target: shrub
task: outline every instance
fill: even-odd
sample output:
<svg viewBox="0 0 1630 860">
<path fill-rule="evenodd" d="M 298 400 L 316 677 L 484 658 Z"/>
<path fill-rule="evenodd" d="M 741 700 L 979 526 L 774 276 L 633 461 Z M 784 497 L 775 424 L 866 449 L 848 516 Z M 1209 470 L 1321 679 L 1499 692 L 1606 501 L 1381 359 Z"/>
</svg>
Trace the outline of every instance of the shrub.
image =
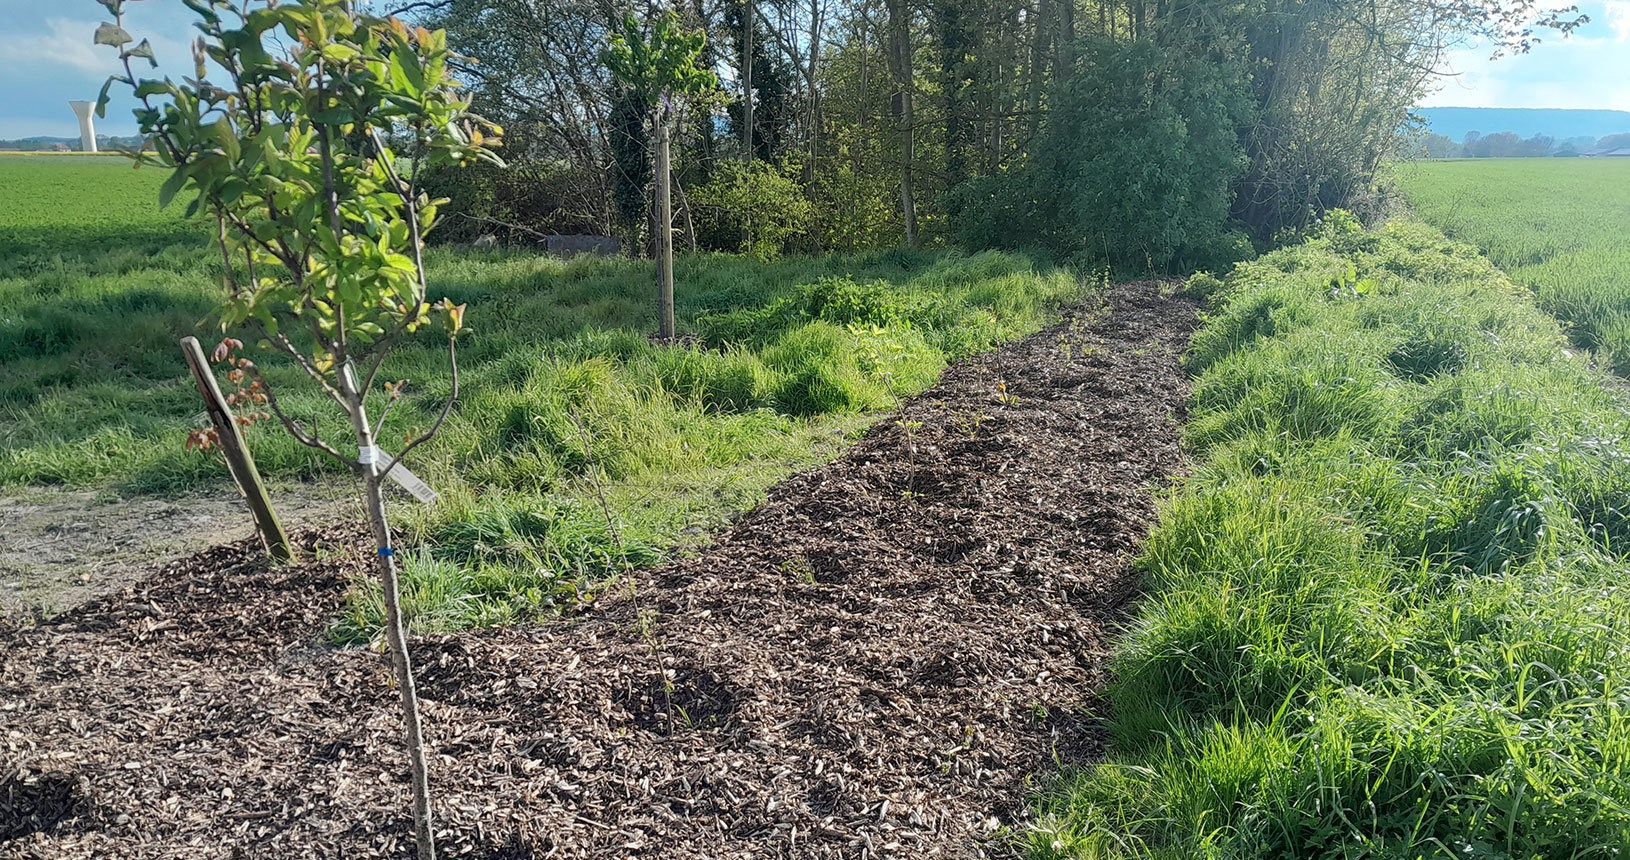
<svg viewBox="0 0 1630 860">
<path fill-rule="evenodd" d="M 1234 185 L 1247 167 L 1238 132 L 1251 112 L 1244 81 L 1222 66 L 1195 60 L 1147 41 L 1125 42 L 1103 39 L 1082 39 L 1075 73 L 1055 87 L 1046 128 L 1030 146 L 1020 166 L 997 175 L 977 178 L 956 188 L 956 240 L 967 248 L 1043 247 L 1063 259 L 1107 263 L 1125 272 L 1165 271 L 1199 265 L 1228 265 L 1249 255 L 1248 243 L 1228 227 Z"/>
<path fill-rule="evenodd" d="M 763 259 L 772 259 L 808 235 L 813 209 L 800 178 L 802 166 L 788 157 L 777 164 L 755 159 L 748 162 L 730 160 L 717 163 L 712 180 L 692 194 L 699 245 L 710 250 L 748 253 Z"/>
</svg>

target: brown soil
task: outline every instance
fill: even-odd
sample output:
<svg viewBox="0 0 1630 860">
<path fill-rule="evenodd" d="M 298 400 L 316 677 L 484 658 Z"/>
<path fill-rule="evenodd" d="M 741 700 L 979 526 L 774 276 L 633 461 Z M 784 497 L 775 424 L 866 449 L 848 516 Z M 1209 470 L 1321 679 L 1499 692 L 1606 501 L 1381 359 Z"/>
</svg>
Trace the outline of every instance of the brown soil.
<svg viewBox="0 0 1630 860">
<path fill-rule="evenodd" d="M 1103 740 L 1093 717 L 1111 637 L 1137 584 L 1125 561 L 1152 521 L 1151 495 L 1182 467 L 1175 431 L 1186 388 L 1175 355 L 1195 322 L 1194 308 L 1149 283 L 1112 287 L 1109 307 L 1076 308 L 1060 326 L 956 367 L 834 463 L 787 480 L 701 555 L 643 572 L 572 622 L 415 640 L 431 744 L 440 839 L 447 856 L 733 858 L 977 857 L 1005 851 L 998 829 L 1022 824 L 1026 777 L 1096 756 Z M 0 629 L 0 855 L 23 858 L 411 857 L 406 775 L 395 696 L 382 655 L 313 645 L 361 562 L 356 535 L 303 533 L 309 564 L 268 570 L 242 542 L 165 566 L 138 586 L 35 625 Z"/>
<path fill-rule="evenodd" d="M 249 537 L 255 534 L 246 503 L 236 487 L 224 480 L 217 490 L 170 498 L 121 498 L 111 493 L 47 488 L 8 490 L 0 505 L 0 615 L 51 615 L 102 595 L 123 589 L 151 574 L 154 567 L 216 545 Z M 287 528 L 334 519 L 338 516 L 360 515 L 360 506 L 348 482 L 334 481 L 326 483 L 296 483 L 271 486 L 272 501 Z"/>
</svg>

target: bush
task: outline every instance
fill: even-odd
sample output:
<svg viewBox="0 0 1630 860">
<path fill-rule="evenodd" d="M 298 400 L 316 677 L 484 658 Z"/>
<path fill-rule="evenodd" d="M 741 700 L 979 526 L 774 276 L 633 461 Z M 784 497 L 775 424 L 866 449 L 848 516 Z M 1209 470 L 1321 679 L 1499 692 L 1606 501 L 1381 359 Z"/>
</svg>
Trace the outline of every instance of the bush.
<svg viewBox="0 0 1630 860">
<path fill-rule="evenodd" d="M 429 196 L 446 198 L 436 230 L 431 234 L 433 241 L 467 243 L 489 234 L 518 245 L 538 245 L 538 234 L 601 234 L 607 226 L 584 213 L 600 212 L 603 202 L 596 197 L 599 181 L 582 167 L 544 156 L 546 129 L 527 123 L 506 123 L 504 150 L 507 167 L 484 163 L 468 168 L 429 167 L 419 179 Z"/>
<path fill-rule="evenodd" d="M 1125 42 L 1089 38 L 1081 42 L 1077 72 L 1054 89 L 1048 123 L 1018 167 L 998 175 L 974 179 L 956 189 L 958 218 L 953 226 L 958 243 L 971 248 L 1042 247 L 1061 258 L 1106 263 L 1121 271 L 1135 272 L 1176 270 L 1199 265 L 1224 266 L 1247 257 L 1250 244 L 1228 225 L 1234 185 L 1247 166 L 1237 131 L 1251 111 L 1244 82 L 1220 65 L 1202 62 L 1149 41 Z"/>
<path fill-rule="evenodd" d="M 808 236 L 813 209 L 799 177 L 803 169 L 795 160 L 787 159 L 775 164 L 755 159 L 750 162 L 724 161 L 717 165 L 712 180 L 692 193 L 698 245 L 709 250 L 749 253 L 762 259 L 772 259 Z"/>
</svg>

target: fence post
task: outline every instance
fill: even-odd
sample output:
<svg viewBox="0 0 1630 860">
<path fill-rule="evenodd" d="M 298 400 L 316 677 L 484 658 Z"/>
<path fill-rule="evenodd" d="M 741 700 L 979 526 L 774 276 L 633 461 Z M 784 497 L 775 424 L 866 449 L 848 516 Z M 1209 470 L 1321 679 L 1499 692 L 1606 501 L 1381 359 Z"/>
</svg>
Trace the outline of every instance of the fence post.
<svg viewBox="0 0 1630 860">
<path fill-rule="evenodd" d="M 184 355 L 196 382 L 231 473 L 248 502 L 258 531 L 270 555 L 279 562 L 292 560 L 292 550 L 289 540 L 274 511 L 260 475 L 199 343 L 195 337 L 188 336 L 180 340 Z"/>
</svg>

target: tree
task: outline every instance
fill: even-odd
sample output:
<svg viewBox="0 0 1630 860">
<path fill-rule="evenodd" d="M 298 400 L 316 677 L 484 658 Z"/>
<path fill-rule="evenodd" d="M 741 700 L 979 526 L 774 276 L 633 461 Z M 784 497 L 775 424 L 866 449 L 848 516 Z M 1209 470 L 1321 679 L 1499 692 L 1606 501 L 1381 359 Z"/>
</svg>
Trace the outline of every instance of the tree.
<svg viewBox="0 0 1630 860">
<path fill-rule="evenodd" d="M 279 407 L 275 391 L 251 364 L 272 411 L 297 440 L 345 464 L 361 476 L 386 611 L 386 633 L 404 716 L 412 779 L 416 843 L 421 860 L 435 856 L 426 756 L 401 607 L 396 554 L 381 483 L 406 454 L 435 435 L 459 394 L 455 339 L 463 327 L 464 305 L 428 302 L 422 257 L 424 235 L 436 225 L 438 204 L 420 186 L 421 172 L 432 164 L 495 162 L 500 130 L 470 113 L 449 70 L 445 34 L 351 11 L 348 0 L 289 0 L 239 8 L 227 0 L 183 0 L 198 15 L 201 36 L 193 46 L 195 77 L 179 82 L 138 78 L 131 60 L 153 57 L 146 39 L 133 48 L 123 25 L 123 0 L 100 0 L 116 19 L 98 28 L 95 41 L 118 49 L 124 69 L 104 86 L 100 112 L 114 83 L 131 87 L 140 103 L 135 112 L 144 141 L 138 160 L 171 171 L 158 195 L 163 206 L 185 193 L 188 213 L 211 221 L 223 262 L 225 296 L 218 313 L 224 329 L 243 325 L 260 336 L 262 345 L 296 363 L 345 415 L 359 453 L 349 456 Z M 378 448 L 366 404 L 392 348 L 401 338 L 434 325 L 445 331 L 453 388 L 436 421 L 391 458 Z M 403 389 L 390 382 L 380 423 Z M 209 80 L 214 69 L 225 73 L 222 86 Z"/>
<path fill-rule="evenodd" d="M 612 34 L 601 60 L 623 86 L 625 96 L 650 112 L 656 140 L 655 175 L 657 186 L 658 293 L 657 310 L 660 337 L 666 340 L 675 337 L 673 266 L 670 141 L 676 94 L 699 94 L 718 86 L 714 74 L 696 65 L 705 44 L 705 35 L 680 28 L 677 16 L 670 11 L 657 16 L 647 37 L 634 15 L 625 17 L 622 33 Z"/>
<path fill-rule="evenodd" d="M 1075 73 L 1057 86 L 1047 127 L 1029 146 L 1023 163 L 1001 175 L 976 178 L 957 189 L 963 205 L 953 224 L 958 240 L 966 246 L 1020 248 L 1037 244 L 1060 256 L 1086 262 L 1106 262 L 1123 271 L 1226 265 L 1239 260 L 1239 240 L 1226 229 L 1234 186 L 1248 164 L 1236 130 L 1251 110 L 1245 82 L 1229 66 L 1204 63 L 1146 42 L 1121 43 L 1106 39 L 1082 39 Z"/>
<path fill-rule="evenodd" d="M 903 0 L 887 0 L 888 23 L 887 28 L 888 57 L 889 67 L 897 88 L 895 94 L 897 107 L 893 110 L 898 124 L 901 143 L 901 160 L 899 189 L 906 244 L 910 247 L 917 247 L 919 241 L 915 183 L 913 173 L 913 163 L 915 159 L 915 129 L 914 76 L 908 14 Z"/>
<path fill-rule="evenodd" d="M 1174 3 L 1169 0 L 752 0 L 688 0 L 673 4 L 688 27 L 700 28 L 719 50 L 698 56 L 697 67 L 733 76 L 750 92 L 723 110 L 686 109 L 678 167 L 693 189 L 708 185 L 719 157 L 750 147 L 761 161 L 800 152 L 805 194 L 818 211 L 811 239 L 830 249 L 941 242 L 956 228 L 959 184 L 1011 177 L 1060 115 L 1061 95 L 1091 43 L 1149 44 L 1176 63 L 1246 81 L 1251 104 L 1235 131 L 1248 160 L 1226 218 L 1263 245 L 1308 226 L 1332 206 L 1372 213 L 1384 212 L 1376 170 L 1415 143 L 1397 132 L 1409 123 L 1410 109 L 1435 85 L 1445 52 L 1465 36 L 1482 36 L 1502 51 L 1521 52 L 1549 29 L 1567 33 L 1583 16 L 1528 0 L 1243 0 L 1231 3 Z M 596 212 L 610 225 L 617 199 L 640 225 L 655 222 L 646 191 L 645 110 L 592 54 L 621 28 L 621 6 L 597 0 L 417 0 L 412 4 L 449 23 L 460 51 L 484 60 L 468 70 L 481 84 L 481 106 L 516 128 L 539 127 L 537 159 L 582 180 L 557 184 L 575 199 L 561 211 Z M 1090 105 L 1096 95 L 1082 92 L 1072 99 Z"/>
</svg>

